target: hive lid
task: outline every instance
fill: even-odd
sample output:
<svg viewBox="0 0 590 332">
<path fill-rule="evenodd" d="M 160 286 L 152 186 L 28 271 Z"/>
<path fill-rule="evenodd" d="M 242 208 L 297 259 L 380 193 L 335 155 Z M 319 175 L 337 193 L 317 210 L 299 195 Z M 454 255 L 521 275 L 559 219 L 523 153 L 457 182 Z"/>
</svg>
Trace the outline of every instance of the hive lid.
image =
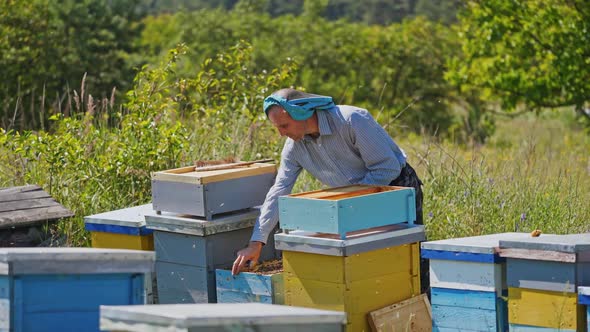
<svg viewBox="0 0 590 332">
<path fill-rule="evenodd" d="M 582 234 L 556 235 L 541 235 L 540 237 L 523 239 L 516 241 L 500 241 L 500 256 L 508 258 L 547 261 L 554 261 L 564 263 L 590 262 L 590 233 Z"/>
<path fill-rule="evenodd" d="M 100 328 L 106 330 L 145 331 L 141 329 L 149 326 L 150 331 L 169 331 L 173 328 L 209 327 L 266 325 L 270 324 L 277 325 L 293 325 L 331 323 L 345 325 L 347 316 L 342 312 L 278 305 L 255 303 L 218 303 L 216 304 L 180 304 L 148 305 L 100 306 Z M 161 329 L 155 329 L 157 324 Z"/>
<path fill-rule="evenodd" d="M 84 248 L 51 248 L 40 247 L 36 248 L 0 248 L 0 275 L 33 274 L 93 274 L 154 272 L 155 256 L 154 252 L 138 250 L 110 249 Z"/>
<path fill-rule="evenodd" d="M 346 239 L 340 239 L 337 234 L 317 233 L 302 231 L 292 231 L 287 234 L 281 233 L 275 235 L 275 243 L 276 249 L 281 250 L 304 252 L 338 256 L 347 256 L 359 253 L 423 241 L 425 238 L 424 227 L 420 225 L 397 224 L 393 225 L 379 227 L 348 233 Z"/>
<path fill-rule="evenodd" d="M 119 233 L 132 234 L 134 229 L 140 228 L 142 230 L 135 230 L 135 233 L 143 235 L 149 233 L 145 227 L 145 215 L 153 212 L 153 207 L 151 203 L 138 206 L 121 209 L 88 216 L 84 217 L 85 227 L 87 231 L 97 231 Z M 118 227 L 109 227 L 111 226 L 120 226 Z"/>
<path fill-rule="evenodd" d="M 146 227 L 149 229 L 177 233 L 204 236 L 241 229 L 253 226 L 260 213 L 260 207 L 254 207 L 248 209 L 216 215 L 210 220 L 200 217 L 163 212 L 159 215 L 154 212 L 145 215 L 146 223 Z"/>
<path fill-rule="evenodd" d="M 498 251 L 500 240 L 513 240 L 526 239 L 532 236 L 528 233 L 515 233 L 511 232 L 509 233 L 502 233 L 468 237 L 456 238 L 434 241 L 423 242 L 421 245 L 421 249 L 431 250 L 474 253 L 481 254 L 496 254 Z"/>
<path fill-rule="evenodd" d="M 239 166 L 233 168 L 207 171 L 196 171 L 194 166 L 185 167 L 174 169 L 155 172 L 152 175 L 152 180 L 161 181 L 180 182 L 201 185 L 209 183 L 222 181 L 244 177 L 276 172 L 276 165 L 273 163 L 256 163 L 251 165 Z"/>
</svg>

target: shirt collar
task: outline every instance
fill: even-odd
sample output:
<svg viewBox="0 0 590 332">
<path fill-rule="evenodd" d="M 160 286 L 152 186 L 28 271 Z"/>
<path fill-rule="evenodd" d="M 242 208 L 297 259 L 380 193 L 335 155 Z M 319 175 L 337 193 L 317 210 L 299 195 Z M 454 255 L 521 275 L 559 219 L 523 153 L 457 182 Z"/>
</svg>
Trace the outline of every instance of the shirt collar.
<svg viewBox="0 0 590 332">
<path fill-rule="evenodd" d="M 329 123 L 328 118 L 328 114 L 326 114 L 332 110 L 319 110 L 321 111 L 316 111 L 318 119 L 318 125 L 319 129 L 320 137 L 326 135 L 330 135 L 332 134 L 332 130 Z M 304 137 L 304 140 L 314 140 L 311 136 L 306 134 Z"/>
</svg>

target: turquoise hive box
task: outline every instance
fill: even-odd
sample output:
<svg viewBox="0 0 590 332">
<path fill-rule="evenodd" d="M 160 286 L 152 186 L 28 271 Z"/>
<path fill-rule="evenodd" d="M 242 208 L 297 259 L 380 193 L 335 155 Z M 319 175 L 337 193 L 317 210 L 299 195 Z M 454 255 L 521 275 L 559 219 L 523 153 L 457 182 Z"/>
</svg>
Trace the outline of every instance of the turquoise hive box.
<svg viewBox="0 0 590 332">
<path fill-rule="evenodd" d="M 282 230 L 302 230 L 312 232 L 339 234 L 341 239 L 345 238 L 347 233 L 369 228 L 406 222 L 412 225 L 416 219 L 415 202 L 415 192 L 413 188 L 386 186 L 360 185 L 353 185 L 295 194 L 279 197 L 279 217 Z"/>
<path fill-rule="evenodd" d="M 154 253 L 145 251 L 109 249 L 75 248 L 0 248 L 0 331 L 24 332 L 29 331 L 99 331 L 99 305 L 120 305 L 145 304 L 144 278 L 149 275 L 154 271 Z"/>
<path fill-rule="evenodd" d="M 505 259 L 499 256 L 500 240 L 524 239 L 530 237 L 530 233 L 501 233 L 488 235 L 450 239 L 426 242 L 421 243 L 421 256 L 430 260 L 431 305 L 433 320 L 433 331 L 487 331 L 504 332 L 508 328 L 507 305 L 505 298 L 507 292 Z"/>
<path fill-rule="evenodd" d="M 130 306 L 101 306 L 100 311 L 100 327 L 102 331 L 135 332 L 168 332 L 172 331 L 183 332 L 227 332 L 231 331 L 284 332 L 343 332 L 346 321 L 346 315 L 342 312 L 257 303 L 221 303 L 219 304 L 181 304 Z"/>
</svg>

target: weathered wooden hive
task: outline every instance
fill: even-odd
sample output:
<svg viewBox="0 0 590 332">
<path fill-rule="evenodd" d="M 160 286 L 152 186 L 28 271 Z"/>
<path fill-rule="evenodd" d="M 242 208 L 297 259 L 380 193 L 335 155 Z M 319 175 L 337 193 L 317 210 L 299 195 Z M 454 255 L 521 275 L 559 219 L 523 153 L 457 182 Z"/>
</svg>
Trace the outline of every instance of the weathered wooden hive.
<svg viewBox="0 0 590 332">
<path fill-rule="evenodd" d="M 17 332 L 34 331 L 98 331 L 99 317 L 99 306 L 104 304 L 117 305 L 145 304 L 144 281 L 154 270 L 154 253 L 145 251 L 108 249 L 80 248 L 6 248 L 0 250 L 0 330 Z"/>
<path fill-rule="evenodd" d="M 279 204 L 281 228 L 285 230 L 299 230 L 337 234 L 343 239 L 347 233 L 369 228 L 406 222 L 412 225 L 416 219 L 415 202 L 415 193 L 413 188 L 386 186 L 362 185 L 349 186 L 326 189 L 283 196 L 279 198 Z"/>
<path fill-rule="evenodd" d="M 527 233 L 503 233 L 488 235 L 458 238 L 427 242 L 421 243 L 421 256 L 430 260 L 430 280 L 433 323 L 433 330 L 472 331 L 490 331 L 503 332 L 507 330 L 507 307 L 505 298 L 507 293 L 506 278 L 506 266 L 504 258 L 499 257 L 499 244 L 500 240 L 517 239 L 523 239 L 531 236 Z"/>
<path fill-rule="evenodd" d="M 348 314 L 347 331 L 370 331 L 367 316 L 370 312 L 407 299 L 420 294 L 420 265 L 419 242 L 424 240 L 425 236 L 423 226 L 417 225 L 399 224 L 349 233 L 344 241 L 337 235 L 322 234 L 299 231 L 275 235 L 276 248 L 283 251 L 284 277 L 284 296 L 286 305 L 343 311 Z"/>
<path fill-rule="evenodd" d="M 187 332 L 197 331 L 202 332 L 247 331 L 272 332 L 278 331 L 287 332 L 343 332 L 346 316 L 341 312 L 256 303 L 224 303 L 222 304 L 179 304 L 136 306 L 101 306 L 100 328 L 104 331 L 141 332 L 147 331 L 156 332 L 182 331 Z"/>
<path fill-rule="evenodd" d="M 156 172 L 152 176 L 152 201 L 154 210 L 159 212 L 164 211 L 201 217 L 211 221 L 214 215 L 235 211 L 261 205 L 274 181 L 276 174 L 276 166 L 271 163 L 256 163 L 245 166 L 228 166 L 224 169 L 204 170 L 196 170 L 194 166 Z"/>
<path fill-rule="evenodd" d="M 217 302 L 216 293 L 215 269 L 231 266 L 236 257 L 237 252 L 246 246 L 251 236 L 254 223 L 261 211 L 256 208 L 215 216 L 213 220 L 169 213 L 146 215 L 146 227 L 154 231 L 154 241 L 156 256 L 156 271 L 158 283 L 158 295 L 160 303 L 212 303 Z M 272 237 L 264 247 L 260 259 L 265 260 L 278 258 L 274 246 Z"/>
<path fill-rule="evenodd" d="M 506 259 L 507 269 L 508 303 L 508 319 L 511 330 L 535 330 L 584 331 L 587 327 L 586 313 L 583 306 L 578 303 L 577 286 L 590 286 L 590 234 L 554 235 L 542 235 L 538 237 L 530 237 L 526 239 L 501 240 L 499 244 L 500 248 L 500 256 Z"/>
</svg>

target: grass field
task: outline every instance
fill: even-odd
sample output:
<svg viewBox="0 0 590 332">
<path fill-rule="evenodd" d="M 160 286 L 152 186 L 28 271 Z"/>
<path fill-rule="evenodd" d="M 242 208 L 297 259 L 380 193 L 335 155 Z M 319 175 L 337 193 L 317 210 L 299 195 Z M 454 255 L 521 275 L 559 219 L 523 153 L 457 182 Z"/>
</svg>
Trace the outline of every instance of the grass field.
<svg viewBox="0 0 590 332">
<path fill-rule="evenodd" d="M 571 233 L 590 231 L 590 135 L 580 130 L 572 130 L 566 115 L 549 112 L 537 116 L 531 114 L 512 119 L 499 120 L 497 131 L 485 145 L 459 145 L 413 134 L 405 137 L 392 133 L 396 141 L 407 152 L 410 162 L 417 170 L 424 183 L 424 217 L 429 240 L 512 231 L 529 232 L 537 228 L 546 233 Z M 136 137 L 131 142 L 128 137 L 143 136 L 141 127 L 130 133 L 123 129 L 108 129 L 98 126 L 88 127 L 82 121 L 64 125 L 77 128 L 59 131 L 54 134 L 34 133 L 18 135 L 3 133 L 0 138 L 0 187 L 22 185 L 26 183 L 41 185 L 62 203 L 76 213 L 76 217 L 61 222 L 55 232 L 67 235 L 69 245 L 89 245 L 89 237 L 83 226 L 83 216 L 149 202 L 151 197 L 149 171 L 182 166 L 199 159 L 205 160 L 230 155 L 246 159 L 261 157 L 272 157 L 278 160 L 282 142 L 268 124 L 263 124 L 259 134 L 252 135 L 251 128 L 236 128 L 224 138 L 191 134 L 192 130 L 186 129 L 188 142 L 175 145 L 175 152 L 164 158 L 149 148 L 150 144 L 161 145 L 161 139 L 151 132 L 144 142 Z M 303 172 L 295 188 L 295 192 L 317 189 L 322 185 Z"/>
</svg>

